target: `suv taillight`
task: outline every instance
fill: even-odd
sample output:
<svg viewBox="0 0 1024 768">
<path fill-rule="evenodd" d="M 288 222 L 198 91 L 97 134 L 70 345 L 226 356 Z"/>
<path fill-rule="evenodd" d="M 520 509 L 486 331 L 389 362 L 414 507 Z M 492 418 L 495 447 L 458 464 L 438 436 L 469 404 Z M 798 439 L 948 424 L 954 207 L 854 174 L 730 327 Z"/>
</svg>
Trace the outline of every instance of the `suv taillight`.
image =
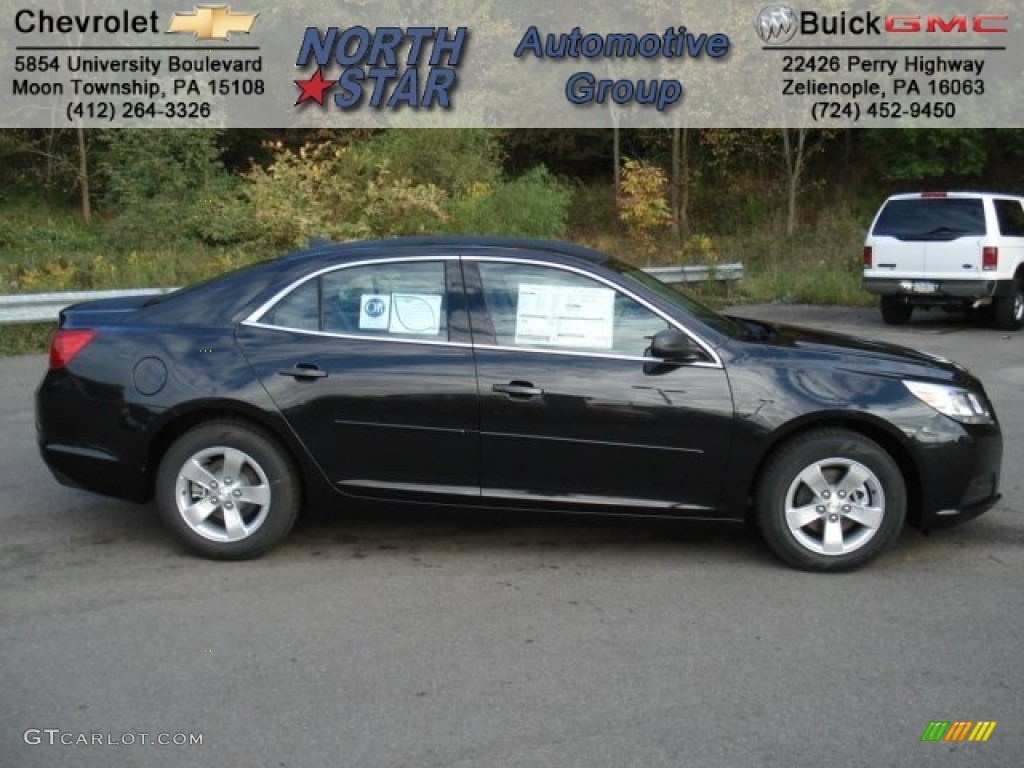
<svg viewBox="0 0 1024 768">
<path fill-rule="evenodd" d="M 863 251 L 863 267 L 869 269 L 872 267 L 873 250 L 871 246 L 864 246 Z"/>
<path fill-rule="evenodd" d="M 49 355 L 49 365 L 51 369 L 58 370 L 63 368 L 88 344 L 95 338 L 98 332 L 94 330 L 84 329 L 58 329 L 52 338 Z"/>
<path fill-rule="evenodd" d="M 986 271 L 996 270 L 998 267 L 998 248 L 993 246 L 987 246 L 982 248 L 982 269 Z"/>
</svg>

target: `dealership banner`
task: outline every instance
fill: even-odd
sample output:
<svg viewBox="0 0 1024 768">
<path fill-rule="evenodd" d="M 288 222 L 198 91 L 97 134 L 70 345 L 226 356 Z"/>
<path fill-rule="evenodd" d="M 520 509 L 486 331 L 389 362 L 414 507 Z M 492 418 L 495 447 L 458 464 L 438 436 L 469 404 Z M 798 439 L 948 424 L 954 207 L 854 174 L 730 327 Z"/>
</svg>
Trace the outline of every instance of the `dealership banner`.
<svg viewBox="0 0 1024 768">
<path fill-rule="evenodd" d="M 1020 127 L 1024 9 L 1017 0 L 837 2 L 833 0 L 750 1 L 582 0 L 557 4 L 547 0 L 341 0 L 234 0 L 227 2 L 92 0 L 0 0 L 0 127 L 209 127 L 213 128 L 500 127 L 515 128 L 636 127 Z"/>
</svg>

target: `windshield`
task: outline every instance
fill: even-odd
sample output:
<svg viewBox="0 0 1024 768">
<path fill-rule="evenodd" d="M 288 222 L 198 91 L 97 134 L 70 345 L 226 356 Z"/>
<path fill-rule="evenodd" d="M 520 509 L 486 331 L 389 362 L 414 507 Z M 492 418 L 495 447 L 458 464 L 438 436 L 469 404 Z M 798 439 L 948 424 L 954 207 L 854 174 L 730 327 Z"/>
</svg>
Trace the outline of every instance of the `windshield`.
<svg viewBox="0 0 1024 768">
<path fill-rule="evenodd" d="M 618 261 L 611 260 L 606 264 L 629 280 L 639 284 L 716 331 L 732 338 L 741 338 L 748 335 L 747 329 L 738 322 L 715 311 L 641 270 Z"/>
<path fill-rule="evenodd" d="M 986 233 L 985 218 L 982 200 L 977 198 L 923 198 L 891 200 L 887 203 L 878 218 L 873 231 L 873 236 L 888 236 L 904 241 L 948 241 L 967 236 L 981 236 Z"/>
</svg>

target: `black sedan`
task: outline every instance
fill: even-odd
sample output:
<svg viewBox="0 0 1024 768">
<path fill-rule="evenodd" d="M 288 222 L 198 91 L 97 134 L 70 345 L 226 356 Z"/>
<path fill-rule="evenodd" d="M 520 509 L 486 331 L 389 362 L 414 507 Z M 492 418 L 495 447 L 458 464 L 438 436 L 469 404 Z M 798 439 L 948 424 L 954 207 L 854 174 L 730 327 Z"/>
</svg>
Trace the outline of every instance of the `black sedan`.
<svg viewBox="0 0 1024 768">
<path fill-rule="evenodd" d="M 321 245 L 162 296 L 91 301 L 63 310 L 50 352 L 50 367 L 37 392 L 37 430 L 42 457 L 60 482 L 139 503 L 153 499 L 167 526 L 191 549 L 216 558 L 246 558 L 262 553 L 286 537 L 303 505 L 341 505 L 351 497 L 554 511 L 755 521 L 772 550 L 794 567 L 832 571 L 858 567 L 890 546 L 907 520 L 925 529 L 979 515 L 997 501 L 1003 439 L 982 384 L 961 366 L 923 353 L 877 342 L 720 316 L 633 267 L 590 249 L 545 241 L 421 238 Z"/>
</svg>

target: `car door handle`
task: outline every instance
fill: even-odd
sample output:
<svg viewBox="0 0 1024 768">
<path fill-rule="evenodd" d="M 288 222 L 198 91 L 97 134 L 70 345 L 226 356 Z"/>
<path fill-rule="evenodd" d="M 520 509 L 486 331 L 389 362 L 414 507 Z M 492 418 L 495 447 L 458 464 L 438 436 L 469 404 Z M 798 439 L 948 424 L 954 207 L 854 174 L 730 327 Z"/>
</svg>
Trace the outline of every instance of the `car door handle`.
<svg viewBox="0 0 1024 768">
<path fill-rule="evenodd" d="M 300 363 L 289 369 L 280 369 L 277 374 L 293 377 L 297 379 L 304 379 L 323 378 L 328 376 L 327 371 L 321 370 L 316 365 L 310 364 Z"/>
<path fill-rule="evenodd" d="M 517 399 L 527 399 L 545 394 L 544 389 L 533 386 L 530 382 L 514 381 L 507 384 L 495 384 L 491 387 L 494 392 L 507 394 L 510 398 Z"/>
</svg>

